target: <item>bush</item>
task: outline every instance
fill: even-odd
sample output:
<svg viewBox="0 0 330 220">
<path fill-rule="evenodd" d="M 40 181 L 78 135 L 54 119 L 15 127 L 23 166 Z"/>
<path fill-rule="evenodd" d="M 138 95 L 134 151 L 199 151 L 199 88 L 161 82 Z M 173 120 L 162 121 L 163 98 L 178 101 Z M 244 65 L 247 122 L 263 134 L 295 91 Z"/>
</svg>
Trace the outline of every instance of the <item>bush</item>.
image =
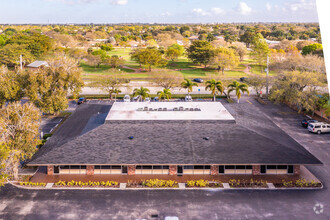
<svg viewBox="0 0 330 220">
<path fill-rule="evenodd" d="M 287 187 L 316 187 L 320 186 L 320 183 L 315 182 L 314 180 L 308 181 L 305 179 L 299 179 L 294 182 L 292 181 L 288 181 L 282 180 L 282 186 Z M 281 185 L 277 184 L 276 185 L 281 187 Z"/>
<path fill-rule="evenodd" d="M 142 181 L 141 185 L 145 187 L 157 188 L 162 187 L 177 187 L 178 185 L 179 184 L 175 181 L 171 180 L 152 179 L 148 179 L 150 180 L 146 180 Z"/>
<path fill-rule="evenodd" d="M 37 182 L 36 183 L 34 182 L 19 182 L 19 185 L 24 186 L 42 186 L 42 187 L 46 186 L 46 183 L 39 182 L 41 183 Z"/>
<path fill-rule="evenodd" d="M 252 180 L 254 179 L 246 180 L 244 179 L 240 180 L 242 179 L 234 180 L 236 179 L 232 179 L 230 180 L 229 181 L 229 185 L 232 187 L 267 187 L 267 181 L 259 180 Z"/>
<path fill-rule="evenodd" d="M 195 187 L 193 186 L 200 187 L 208 187 L 209 185 L 209 181 L 201 179 L 202 180 L 193 180 L 187 181 L 186 186 L 189 187 Z"/>
<path fill-rule="evenodd" d="M 99 186 L 108 187 L 115 187 L 119 185 L 119 183 L 115 181 L 100 181 L 102 182 L 96 181 L 97 182 L 91 181 L 88 182 L 76 181 L 73 180 L 68 182 L 64 181 L 59 181 L 54 184 L 56 186 L 66 186 L 70 187 L 74 186 L 79 187 L 86 187 L 84 186 L 95 187 Z"/>
</svg>

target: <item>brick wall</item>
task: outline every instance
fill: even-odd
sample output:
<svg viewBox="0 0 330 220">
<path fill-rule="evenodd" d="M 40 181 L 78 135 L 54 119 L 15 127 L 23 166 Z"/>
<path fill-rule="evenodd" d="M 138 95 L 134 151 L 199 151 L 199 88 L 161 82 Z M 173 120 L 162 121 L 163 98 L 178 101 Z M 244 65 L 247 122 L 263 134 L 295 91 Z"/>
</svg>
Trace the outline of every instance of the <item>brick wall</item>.
<svg viewBox="0 0 330 220">
<path fill-rule="evenodd" d="M 134 165 L 128 165 L 128 175 L 135 175 L 136 166 Z"/>
<path fill-rule="evenodd" d="M 169 168 L 169 175 L 177 175 L 177 166 L 175 165 L 170 165 Z"/>
<path fill-rule="evenodd" d="M 219 166 L 217 165 L 211 165 L 211 175 L 219 175 Z"/>
<path fill-rule="evenodd" d="M 87 165 L 86 168 L 86 174 L 89 175 L 94 175 L 94 166 L 92 165 Z"/>
<path fill-rule="evenodd" d="M 53 175 L 54 173 L 54 166 L 52 165 L 48 165 L 47 168 L 47 175 Z"/>
<path fill-rule="evenodd" d="M 252 174 L 255 175 L 260 175 L 260 165 L 253 165 L 252 168 Z"/>
<path fill-rule="evenodd" d="M 294 165 L 294 174 L 296 175 L 300 174 L 300 165 Z"/>
</svg>

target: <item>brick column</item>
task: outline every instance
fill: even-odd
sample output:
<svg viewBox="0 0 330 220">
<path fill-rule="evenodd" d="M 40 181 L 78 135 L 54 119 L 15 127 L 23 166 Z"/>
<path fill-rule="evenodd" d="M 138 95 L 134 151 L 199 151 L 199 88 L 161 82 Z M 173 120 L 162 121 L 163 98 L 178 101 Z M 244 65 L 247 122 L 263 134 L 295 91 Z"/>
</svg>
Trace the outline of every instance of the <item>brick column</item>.
<svg viewBox="0 0 330 220">
<path fill-rule="evenodd" d="M 47 175 L 53 175 L 54 173 L 54 166 L 52 165 L 48 165 L 47 168 Z"/>
<path fill-rule="evenodd" d="M 169 168 L 169 175 L 177 175 L 177 165 L 170 165 Z"/>
<path fill-rule="evenodd" d="M 136 166 L 134 165 L 128 165 L 128 175 L 135 175 Z"/>
<path fill-rule="evenodd" d="M 87 165 L 86 168 L 86 174 L 89 175 L 94 175 L 94 165 Z"/>
<path fill-rule="evenodd" d="M 294 165 L 294 173 L 295 175 L 299 175 L 300 173 L 300 165 Z"/>
<path fill-rule="evenodd" d="M 260 165 L 253 165 L 252 168 L 252 174 L 255 175 L 260 175 Z"/>
<path fill-rule="evenodd" d="M 217 165 L 211 165 L 211 175 L 219 175 L 219 166 Z"/>
</svg>

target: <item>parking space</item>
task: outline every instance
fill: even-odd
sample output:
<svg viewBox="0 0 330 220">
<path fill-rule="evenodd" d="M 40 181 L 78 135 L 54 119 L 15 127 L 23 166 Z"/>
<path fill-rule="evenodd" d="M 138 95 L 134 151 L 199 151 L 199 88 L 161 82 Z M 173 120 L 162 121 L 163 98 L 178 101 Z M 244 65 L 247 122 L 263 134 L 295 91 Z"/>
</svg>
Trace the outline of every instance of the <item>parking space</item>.
<svg viewBox="0 0 330 220">
<path fill-rule="evenodd" d="M 44 133 L 42 134 L 47 134 L 52 132 L 60 123 L 63 119 L 62 117 L 46 117 L 48 118 L 43 118 L 41 123 L 40 130 Z"/>
</svg>

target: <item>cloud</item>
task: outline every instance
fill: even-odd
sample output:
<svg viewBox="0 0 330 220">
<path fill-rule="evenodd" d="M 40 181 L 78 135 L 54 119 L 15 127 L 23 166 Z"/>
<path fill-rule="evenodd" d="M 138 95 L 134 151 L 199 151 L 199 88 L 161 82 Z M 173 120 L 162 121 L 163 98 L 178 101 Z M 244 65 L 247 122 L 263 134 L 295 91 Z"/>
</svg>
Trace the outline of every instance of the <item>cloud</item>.
<svg viewBox="0 0 330 220">
<path fill-rule="evenodd" d="M 213 14 L 218 15 L 224 14 L 225 11 L 223 9 L 219 8 L 212 8 L 211 11 Z"/>
<path fill-rule="evenodd" d="M 194 8 L 192 12 L 198 14 L 196 15 L 205 16 L 210 15 L 210 13 L 200 8 L 195 8 L 195 10 Z"/>
<path fill-rule="evenodd" d="M 126 5 L 128 2 L 128 0 L 111 0 L 110 3 L 114 5 Z"/>
<path fill-rule="evenodd" d="M 285 3 L 285 8 L 293 12 L 295 12 L 303 10 L 316 10 L 316 4 L 315 0 L 301 0 L 297 1 L 288 3 Z"/>
<path fill-rule="evenodd" d="M 250 15 L 252 11 L 252 7 L 251 9 L 247 4 L 248 3 L 242 2 L 240 2 L 237 8 L 237 10 L 240 14 L 245 15 Z"/>
<path fill-rule="evenodd" d="M 266 7 L 267 11 L 271 11 L 272 9 L 272 5 L 268 3 L 266 3 Z"/>
<path fill-rule="evenodd" d="M 204 10 L 200 8 L 196 8 L 192 10 L 192 12 L 200 16 L 210 16 L 221 15 L 225 13 L 225 11 L 223 9 L 214 7 L 209 10 Z"/>
</svg>

